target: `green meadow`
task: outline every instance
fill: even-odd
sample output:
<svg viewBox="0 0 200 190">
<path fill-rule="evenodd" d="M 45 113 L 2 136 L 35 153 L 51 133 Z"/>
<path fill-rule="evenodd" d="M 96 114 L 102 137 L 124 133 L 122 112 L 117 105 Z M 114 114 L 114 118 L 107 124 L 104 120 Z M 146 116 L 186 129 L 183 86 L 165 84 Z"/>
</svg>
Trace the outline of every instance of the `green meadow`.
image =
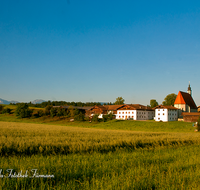
<svg viewBox="0 0 200 190">
<path fill-rule="evenodd" d="M 0 162 L 1 175 L 0 182 L 0 189 L 200 189 L 200 153 L 199 149 L 200 141 L 200 133 L 195 133 L 191 123 L 177 122 L 170 122 L 166 123 L 162 122 L 144 121 L 118 121 L 114 120 L 107 122 L 98 123 L 80 122 L 58 122 L 45 120 L 46 124 L 30 123 L 32 120 L 23 120 L 23 122 L 16 122 L 0 121 L 0 153 L 1 157 Z M 45 175 L 48 177 L 36 177 Z"/>
</svg>

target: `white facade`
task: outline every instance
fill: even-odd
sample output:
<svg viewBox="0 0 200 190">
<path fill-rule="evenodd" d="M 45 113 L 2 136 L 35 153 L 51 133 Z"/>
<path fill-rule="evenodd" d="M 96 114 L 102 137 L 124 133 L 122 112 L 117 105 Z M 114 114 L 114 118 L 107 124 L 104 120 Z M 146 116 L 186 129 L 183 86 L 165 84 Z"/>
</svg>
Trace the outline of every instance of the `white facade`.
<svg viewBox="0 0 200 190">
<path fill-rule="evenodd" d="M 116 119 L 120 119 L 125 120 L 129 119 L 136 120 L 149 120 L 154 118 L 154 113 L 155 113 L 154 111 L 140 110 L 117 110 Z"/>
<path fill-rule="evenodd" d="M 131 119 L 136 120 L 137 116 L 137 114 L 136 110 L 117 110 L 116 119 L 123 119 L 121 120 Z"/>
<path fill-rule="evenodd" d="M 172 121 L 177 121 L 178 119 L 178 110 L 174 109 L 160 108 L 156 108 L 155 111 L 155 121 L 165 121 L 163 122 Z"/>
</svg>

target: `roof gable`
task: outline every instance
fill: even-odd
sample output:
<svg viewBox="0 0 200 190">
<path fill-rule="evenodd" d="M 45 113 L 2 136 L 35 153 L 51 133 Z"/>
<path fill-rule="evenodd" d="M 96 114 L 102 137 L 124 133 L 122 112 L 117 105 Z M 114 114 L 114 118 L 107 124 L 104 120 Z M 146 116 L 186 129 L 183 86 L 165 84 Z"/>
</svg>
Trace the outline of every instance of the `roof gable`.
<svg viewBox="0 0 200 190">
<path fill-rule="evenodd" d="M 180 91 L 179 92 L 174 103 L 175 104 L 186 104 L 186 103 Z"/>
<path fill-rule="evenodd" d="M 189 93 L 184 93 L 186 92 L 179 91 L 179 92 L 175 101 L 174 104 L 186 104 L 192 109 L 197 109 L 197 107 L 193 99 Z"/>
<path fill-rule="evenodd" d="M 173 110 L 177 110 L 179 109 L 174 107 L 174 106 L 163 105 L 159 105 L 153 108 L 154 109 L 168 109 Z"/>
</svg>

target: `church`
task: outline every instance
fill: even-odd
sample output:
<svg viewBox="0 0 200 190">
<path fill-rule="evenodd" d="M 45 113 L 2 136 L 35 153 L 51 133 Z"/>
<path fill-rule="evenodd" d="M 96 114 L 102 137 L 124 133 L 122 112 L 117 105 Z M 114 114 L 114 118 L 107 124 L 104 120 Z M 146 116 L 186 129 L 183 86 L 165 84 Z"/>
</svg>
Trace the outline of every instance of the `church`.
<svg viewBox="0 0 200 190">
<path fill-rule="evenodd" d="M 174 107 L 178 108 L 179 109 L 178 113 L 178 117 L 180 117 L 182 112 L 197 112 L 198 109 L 192 97 L 192 91 L 190 85 L 190 83 L 188 87 L 187 93 L 185 92 L 179 91 L 175 101 L 174 103 Z"/>
</svg>

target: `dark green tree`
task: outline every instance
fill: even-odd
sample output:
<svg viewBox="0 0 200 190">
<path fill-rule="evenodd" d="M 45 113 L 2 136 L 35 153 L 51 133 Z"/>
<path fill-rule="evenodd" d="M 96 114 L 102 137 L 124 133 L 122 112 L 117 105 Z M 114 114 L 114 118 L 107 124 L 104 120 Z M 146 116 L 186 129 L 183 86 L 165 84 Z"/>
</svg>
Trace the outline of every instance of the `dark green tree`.
<svg viewBox="0 0 200 190">
<path fill-rule="evenodd" d="M 154 99 L 152 99 L 151 98 L 150 103 L 151 108 L 153 108 L 157 106 L 158 106 L 158 102 Z"/>
<path fill-rule="evenodd" d="M 174 103 L 177 96 L 177 95 L 173 93 L 168 95 L 167 95 L 162 103 L 164 105 L 169 105 L 170 107 L 170 105 L 174 106 Z"/>
<path fill-rule="evenodd" d="M 121 97 L 117 97 L 119 98 L 116 98 L 116 100 L 114 104 L 117 105 L 119 105 L 124 104 L 125 100 Z"/>
<path fill-rule="evenodd" d="M 30 110 L 27 103 L 21 103 L 17 104 L 17 107 L 15 111 L 17 117 L 18 116 L 20 118 L 27 118 L 31 117 L 31 116 L 33 112 L 33 110 Z"/>
<path fill-rule="evenodd" d="M 57 109 L 58 108 L 52 107 L 50 111 L 50 115 L 52 118 L 57 115 Z"/>
<path fill-rule="evenodd" d="M 45 112 L 44 110 L 45 115 L 50 115 L 50 111 L 53 106 L 51 105 L 47 105 L 45 108 Z"/>
</svg>

